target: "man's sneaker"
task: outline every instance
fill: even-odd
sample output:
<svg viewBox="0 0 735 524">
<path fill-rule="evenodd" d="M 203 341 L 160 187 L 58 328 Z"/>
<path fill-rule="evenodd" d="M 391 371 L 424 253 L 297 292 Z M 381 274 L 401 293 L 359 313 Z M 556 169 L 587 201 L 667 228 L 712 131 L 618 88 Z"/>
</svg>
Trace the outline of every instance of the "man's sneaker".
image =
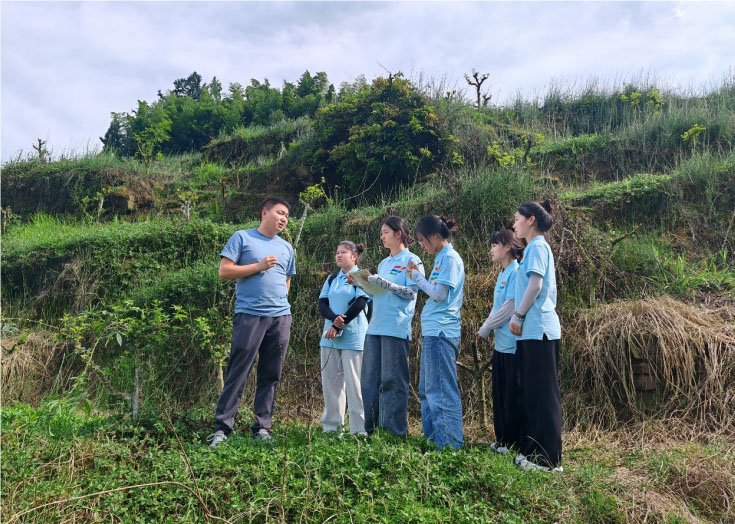
<svg viewBox="0 0 735 524">
<path fill-rule="evenodd" d="M 509 455 L 510 451 L 507 447 L 503 446 L 498 446 L 498 444 L 494 442 L 490 445 L 491 449 L 496 452 L 503 455 Z"/>
<path fill-rule="evenodd" d="M 517 455 L 514 460 L 515 464 L 520 468 L 524 470 L 534 470 L 548 472 L 550 471 L 550 468 L 540 465 L 528 460 L 524 455 Z"/>
<path fill-rule="evenodd" d="M 559 465 L 560 466 L 557 466 L 552 469 L 551 470 L 552 473 L 556 473 L 559 474 L 563 473 L 563 466 Z"/>
<path fill-rule="evenodd" d="M 267 441 L 273 439 L 267 429 L 261 428 L 258 432 L 253 435 L 253 439 L 259 441 Z"/>
<path fill-rule="evenodd" d="M 209 447 L 215 448 L 229 437 L 225 434 L 223 430 L 218 430 L 213 434 L 208 436 L 206 440 L 209 442 L 211 442 Z"/>
</svg>

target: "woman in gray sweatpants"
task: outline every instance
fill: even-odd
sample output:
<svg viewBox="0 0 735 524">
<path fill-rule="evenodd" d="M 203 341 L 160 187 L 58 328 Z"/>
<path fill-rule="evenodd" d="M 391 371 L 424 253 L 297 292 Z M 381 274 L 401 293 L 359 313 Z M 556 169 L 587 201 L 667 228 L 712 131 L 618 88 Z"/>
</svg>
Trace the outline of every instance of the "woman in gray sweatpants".
<svg viewBox="0 0 735 524">
<path fill-rule="evenodd" d="M 347 281 L 348 274 L 358 271 L 357 262 L 365 247 L 350 241 L 343 241 L 338 244 L 335 255 L 335 261 L 339 269 L 335 274 L 329 276 L 323 285 L 319 298 L 319 311 L 325 318 L 321 342 L 321 367 L 322 383 L 325 405 L 321 421 L 323 431 L 340 431 L 344 423 L 346 399 L 349 407 L 350 434 L 365 434 L 363 405 L 360 380 L 365 334 L 368 328 L 367 309 L 368 296 L 359 288 Z"/>
</svg>

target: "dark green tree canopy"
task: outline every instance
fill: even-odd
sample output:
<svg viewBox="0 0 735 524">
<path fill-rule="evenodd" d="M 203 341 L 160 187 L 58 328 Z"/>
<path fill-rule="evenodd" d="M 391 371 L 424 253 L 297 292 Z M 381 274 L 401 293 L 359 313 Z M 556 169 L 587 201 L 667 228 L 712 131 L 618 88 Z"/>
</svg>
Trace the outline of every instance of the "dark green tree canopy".
<svg viewBox="0 0 735 524">
<path fill-rule="evenodd" d="M 315 148 L 313 156 L 313 171 L 317 177 L 323 176 L 331 186 L 344 185 L 350 194 L 375 194 L 388 188 L 417 181 L 432 171 L 445 156 L 449 145 L 448 133 L 428 100 L 407 80 L 400 74 L 375 79 L 369 89 L 357 85 L 342 97 L 345 101 L 322 108 L 315 118 Z"/>
</svg>

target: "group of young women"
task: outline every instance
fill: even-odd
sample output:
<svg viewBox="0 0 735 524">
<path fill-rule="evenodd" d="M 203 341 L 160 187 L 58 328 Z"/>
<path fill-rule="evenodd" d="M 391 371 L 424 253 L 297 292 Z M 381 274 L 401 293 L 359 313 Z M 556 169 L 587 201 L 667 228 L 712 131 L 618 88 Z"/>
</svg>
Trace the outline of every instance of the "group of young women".
<svg viewBox="0 0 735 524">
<path fill-rule="evenodd" d="M 381 224 L 381 243 L 390 252 L 367 281 L 385 291 L 370 294 L 351 273 L 356 273 L 363 246 L 348 240 L 338 243 L 335 258 L 339 271 L 326 279 L 319 297 L 319 311 L 325 318 L 321 348 L 322 381 L 325 405 L 321 422 L 324 431 L 339 431 L 344 423 L 346 403 L 349 407 L 350 434 L 367 435 L 379 427 L 402 437 L 407 434 L 407 411 L 409 387 L 409 341 L 418 292 L 428 295 L 421 314 L 422 350 L 420 360 L 419 394 L 424 435 L 441 449 L 447 446 L 458 449 L 463 446 L 462 406 L 457 374 L 461 330 L 460 317 L 465 277 L 463 260 L 450 242 L 457 223 L 442 216 L 428 215 L 419 220 L 413 232 L 424 252 L 435 255 L 431 269 L 426 273 L 419 257 L 408 249 L 414 240 L 404 219 L 392 215 Z M 561 402 L 558 380 L 560 325 L 555 311 L 556 291 L 554 257 L 543 235 L 552 225 L 550 202 L 522 204 L 515 214 L 514 230 L 500 230 L 491 236 L 491 261 L 502 266 L 495 289 L 492 311 L 476 336 L 485 340 L 494 331 L 495 345 L 492 372 L 492 391 L 496 440 L 490 447 L 499 453 L 519 452 L 514 461 L 521 468 L 561 472 Z M 527 240 L 525 249 L 519 239 Z"/>
</svg>

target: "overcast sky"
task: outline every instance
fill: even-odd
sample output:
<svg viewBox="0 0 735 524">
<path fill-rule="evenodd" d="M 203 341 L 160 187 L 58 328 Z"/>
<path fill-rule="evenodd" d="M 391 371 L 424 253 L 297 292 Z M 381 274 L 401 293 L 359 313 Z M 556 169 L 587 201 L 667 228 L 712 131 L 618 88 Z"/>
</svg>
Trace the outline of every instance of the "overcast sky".
<svg viewBox="0 0 735 524">
<path fill-rule="evenodd" d="M 529 95 L 543 93 L 551 81 L 580 85 L 593 75 L 610 84 L 644 74 L 654 75 L 669 86 L 698 87 L 720 83 L 735 65 L 735 3 L 416 3 L 243 3 L 143 2 L 54 3 L 2 1 L 1 124 L 2 160 L 7 160 L 20 150 L 29 151 L 36 138 L 45 138 L 54 155 L 99 146 L 99 137 L 105 133 L 112 112 L 130 111 L 139 99 L 154 101 L 158 89 L 170 89 L 174 80 L 196 71 L 208 82 L 215 74 L 225 87 L 231 82 L 248 83 L 251 78 L 266 78 L 279 87 L 284 80 L 296 81 L 303 71 L 326 71 L 335 87 L 364 73 L 369 80 L 388 71 L 402 71 L 410 76 L 445 77 L 461 86 L 463 74 L 474 69 L 491 73 L 493 100 L 501 103 L 519 92 Z"/>
</svg>

